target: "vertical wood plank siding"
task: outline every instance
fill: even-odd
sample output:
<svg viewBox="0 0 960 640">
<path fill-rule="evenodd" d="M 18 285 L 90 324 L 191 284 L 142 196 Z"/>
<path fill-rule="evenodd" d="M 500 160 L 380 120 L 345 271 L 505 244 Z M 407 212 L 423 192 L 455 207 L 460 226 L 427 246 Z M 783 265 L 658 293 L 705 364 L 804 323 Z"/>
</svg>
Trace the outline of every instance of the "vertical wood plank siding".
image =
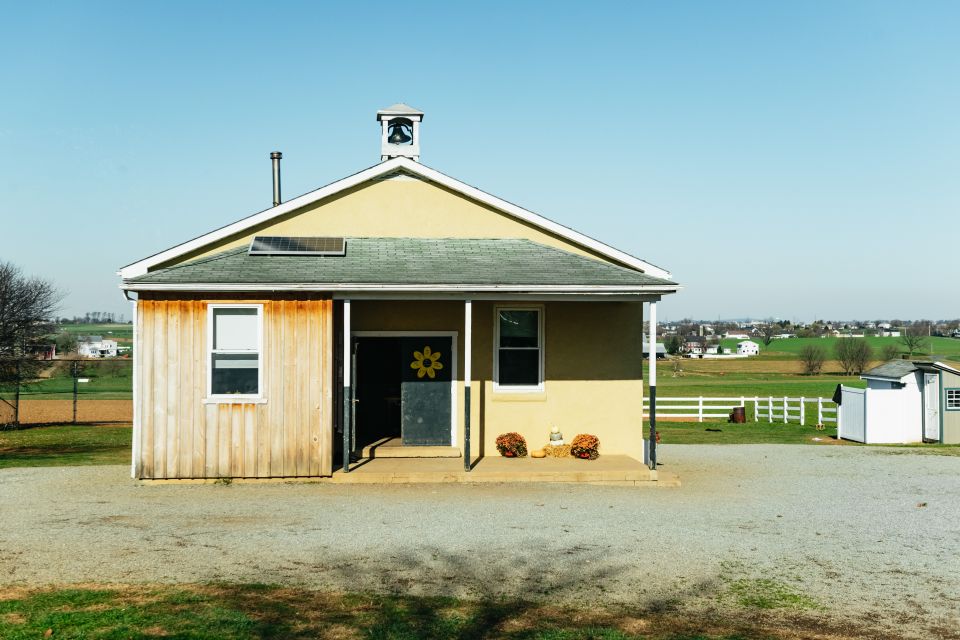
<svg viewBox="0 0 960 640">
<path fill-rule="evenodd" d="M 169 300 L 148 298 L 139 300 L 137 323 L 140 353 L 138 357 L 138 398 L 142 430 L 136 468 L 140 478 L 294 477 L 332 474 L 333 306 L 330 299 L 220 300 L 183 299 Z M 207 325 L 208 303 L 255 303 L 263 305 L 263 347 L 261 358 L 264 403 L 207 404 Z"/>
</svg>

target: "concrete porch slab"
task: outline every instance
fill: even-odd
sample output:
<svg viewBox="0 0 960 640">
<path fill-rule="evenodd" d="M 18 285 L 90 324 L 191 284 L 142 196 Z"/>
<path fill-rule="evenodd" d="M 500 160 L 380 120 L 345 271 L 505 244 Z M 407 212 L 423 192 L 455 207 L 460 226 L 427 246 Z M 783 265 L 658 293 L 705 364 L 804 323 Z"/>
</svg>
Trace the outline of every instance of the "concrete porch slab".
<svg viewBox="0 0 960 640">
<path fill-rule="evenodd" d="M 464 470 L 461 458 L 382 458 L 364 459 L 351 466 L 349 474 L 340 469 L 334 472 L 331 482 L 366 484 L 520 482 L 565 482 L 625 486 L 680 487 L 680 480 L 676 474 L 662 471 L 651 471 L 639 461 L 628 456 L 607 455 L 593 461 L 551 458 L 541 459 L 524 458 L 510 459 L 497 456 L 474 459 L 472 469 L 469 473 Z"/>
<path fill-rule="evenodd" d="M 412 446 L 404 445 L 400 438 L 392 437 L 382 439 L 362 449 L 362 459 L 398 458 L 461 458 L 461 452 L 459 448 L 446 446 Z"/>
</svg>

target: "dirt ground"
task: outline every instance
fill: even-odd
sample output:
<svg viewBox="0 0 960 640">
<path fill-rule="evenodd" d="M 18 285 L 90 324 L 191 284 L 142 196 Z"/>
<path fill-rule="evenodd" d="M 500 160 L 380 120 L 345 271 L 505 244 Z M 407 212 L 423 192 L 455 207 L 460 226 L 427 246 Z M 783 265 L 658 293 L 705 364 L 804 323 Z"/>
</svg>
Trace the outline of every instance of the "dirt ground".
<svg viewBox="0 0 960 640">
<path fill-rule="evenodd" d="M 848 628 L 843 637 L 886 638 L 960 638 L 960 457 L 920 453 L 916 448 L 819 447 L 796 445 L 663 445 L 663 469 L 680 474 L 684 486 L 672 489 L 548 485 L 349 485 L 295 483 L 176 485 L 142 485 L 130 480 L 128 466 L 17 468 L 0 472 L 0 587 L 91 582 L 154 583 L 262 582 L 311 589 L 494 599 L 520 596 L 549 605 L 606 606 L 709 620 L 772 614 L 788 616 L 785 626 L 798 628 L 797 637 L 822 637 L 814 629 Z"/>
<path fill-rule="evenodd" d="M 43 400 L 21 399 L 20 404 L 20 424 L 36 424 L 70 422 L 73 418 L 73 400 Z M 132 422 L 132 400 L 88 400 L 80 399 L 77 404 L 77 421 L 86 423 L 93 422 Z M 10 413 L 8 408 L 3 413 Z"/>
</svg>

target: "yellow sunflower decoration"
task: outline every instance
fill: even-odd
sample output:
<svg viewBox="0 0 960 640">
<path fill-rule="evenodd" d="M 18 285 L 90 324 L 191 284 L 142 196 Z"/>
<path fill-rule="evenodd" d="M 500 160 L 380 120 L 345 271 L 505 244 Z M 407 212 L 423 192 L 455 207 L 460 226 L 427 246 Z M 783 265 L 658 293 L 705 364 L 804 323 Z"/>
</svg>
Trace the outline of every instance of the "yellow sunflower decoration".
<svg viewBox="0 0 960 640">
<path fill-rule="evenodd" d="M 417 377 L 420 378 L 427 376 L 433 380 L 436 376 L 436 372 L 443 369 L 443 364 L 439 361 L 441 357 L 441 353 L 432 351 L 430 346 L 425 346 L 422 352 L 418 351 L 414 351 L 414 356 L 415 360 L 411 362 L 410 367 L 417 370 Z"/>
</svg>

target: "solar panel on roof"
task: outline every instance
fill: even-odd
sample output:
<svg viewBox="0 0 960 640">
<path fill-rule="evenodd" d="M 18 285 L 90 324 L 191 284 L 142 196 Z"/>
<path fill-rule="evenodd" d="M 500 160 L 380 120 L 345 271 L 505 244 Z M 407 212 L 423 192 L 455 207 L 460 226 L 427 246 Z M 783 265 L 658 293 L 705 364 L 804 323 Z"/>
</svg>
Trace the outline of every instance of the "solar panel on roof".
<svg viewBox="0 0 960 640">
<path fill-rule="evenodd" d="M 341 237 L 294 237 L 272 236 L 255 236 L 252 241 L 249 250 L 249 255 L 306 255 L 329 256 L 345 256 L 345 239 Z"/>
</svg>

